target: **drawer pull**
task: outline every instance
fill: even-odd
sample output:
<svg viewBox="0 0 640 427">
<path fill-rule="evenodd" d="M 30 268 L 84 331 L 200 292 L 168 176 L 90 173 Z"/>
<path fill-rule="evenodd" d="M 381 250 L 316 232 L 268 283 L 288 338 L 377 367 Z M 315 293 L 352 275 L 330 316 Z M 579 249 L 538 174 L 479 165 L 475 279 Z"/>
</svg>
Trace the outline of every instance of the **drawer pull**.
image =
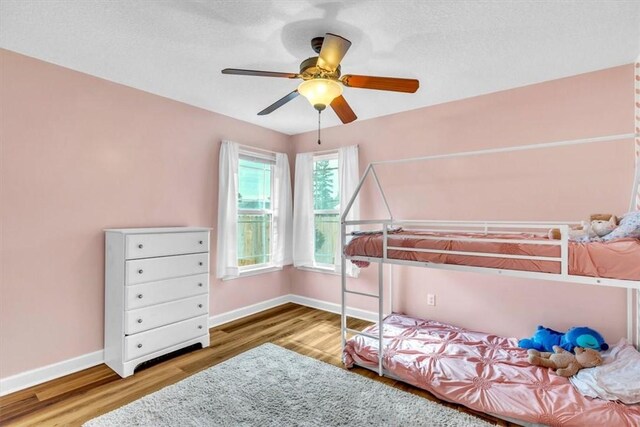
<svg viewBox="0 0 640 427">
<path fill-rule="evenodd" d="M 140 319 L 137 319 L 137 323 L 139 323 L 139 324 L 143 322 L 142 318 L 138 318 Z"/>
<path fill-rule="evenodd" d="M 142 348 L 142 344 L 138 344 L 137 347 L 138 348 Z"/>
<path fill-rule="evenodd" d="M 202 239 L 201 241 L 200 239 L 199 244 L 201 244 L 202 246 L 203 242 Z"/>
<path fill-rule="evenodd" d="M 138 247 L 140 249 L 144 248 L 143 247 L 143 244 L 139 244 Z"/>
<path fill-rule="evenodd" d="M 202 304 L 198 304 L 198 308 L 202 308 L 204 306 Z"/>
<path fill-rule="evenodd" d="M 138 299 L 142 299 L 143 298 L 143 294 L 138 294 L 137 297 Z"/>
<path fill-rule="evenodd" d="M 141 270 L 140 268 L 138 271 L 138 274 L 142 274 L 143 272 L 142 268 Z"/>
<path fill-rule="evenodd" d="M 198 283 L 199 288 L 200 287 L 203 287 L 203 283 Z"/>
<path fill-rule="evenodd" d="M 199 262 L 199 265 L 202 266 L 203 264 L 203 262 Z"/>
<path fill-rule="evenodd" d="M 198 325 L 198 329 L 202 329 L 204 327 L 202 325 Z"/>
</svg>

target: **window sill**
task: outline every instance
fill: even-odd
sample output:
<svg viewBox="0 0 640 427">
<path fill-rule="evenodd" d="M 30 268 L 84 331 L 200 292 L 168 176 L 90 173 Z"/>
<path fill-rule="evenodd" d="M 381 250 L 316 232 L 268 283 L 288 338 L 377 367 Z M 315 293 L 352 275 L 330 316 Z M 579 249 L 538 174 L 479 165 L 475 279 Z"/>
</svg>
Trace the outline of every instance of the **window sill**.
<svg viewBox="0 0 640 427">
<path fill-rule="evenodd" d="M 263 266 L 263 267 L 241 270 L 238 277 L 231 277 L 221 279 L 224 281 L 233 280 L 246 277 L 257 275 L 274 272 L 283 270 L 283 267 L 269 266 Z"/>
<path fill-rule="evenodd" d="M 298 266 L 297 269 L 311 272 L 327 274 L 337 276 L 341 276 L 341 273 L 336 271 L 332 268 L 328 267 L 315 266 L 311 267 L 307 266 Z M 358 274 L 357 274 L 353 276 L 347 274 L 347 277 L 354 278 L 358 278 Z"/>
<path fill-rule="evenodd" d="M 329 267 L 312 266 L 299 266 L 295 268 L 297 268 L 301 270 L 315 272 L 328 274 L 340 276 L 340 272 L 336 272 L 333 268 Z"/>
</svg>

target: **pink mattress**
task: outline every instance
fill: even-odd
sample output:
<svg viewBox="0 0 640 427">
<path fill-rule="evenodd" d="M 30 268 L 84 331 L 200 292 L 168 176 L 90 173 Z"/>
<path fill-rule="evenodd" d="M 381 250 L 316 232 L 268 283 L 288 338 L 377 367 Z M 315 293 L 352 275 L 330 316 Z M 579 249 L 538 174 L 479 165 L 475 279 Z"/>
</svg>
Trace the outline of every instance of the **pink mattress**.
<svg viewBox="0 0 640 427">
<path fill-rule="evenodd" d="M 431 249 L 533 256 L 560 257 L 560 247 L 556 245 L 539 245 L 519 243 L 496 243 L 450 240 L 459 237 L 496 238 L 515 240 L 548 241 L 548 237 L 531 234 L 496 234 L 486 235 L 475 233 L 438 233 L 407 230 L 389 234 L 388 245 L 409 248 Z M 582 243 L 569 242 L 569 274 L 575 275 L 630 280 L 640 280 L 640 239 L 622 239 L 605 243 L 598 242 Z M 417 252 L 388 249 L 388 258 L 415 261 L 439 263 L 512 270 L 516 270 L 549 273 L 560 273 L 560 263 L 551 261 L 526 260 Z M 352 256 L 382 257 L 383 239 L 381 234 L 372 234 L 354 237 L 345 248 L 345 255 Z M 439 237 L 436 240 L 408 236 Z"/>
<path fill-rule="evenodd" d="M 389 373 L 403 381 L 428 391 L 444 400 L 458 403 L 478 411 L 527 422 L 555 426 L 640 426 L 640 405 L 629 405 L 584 397 L 571 384 L 568 379 L 557 376 L 545 368 L 532 366 L 528 363 L 526 351 L 518 348 L 516 339 L 469 331 L 439 322 L 419 319 L 393 313 L 384 320 L 384 330 L 386 350 L 383 356 L 383 366 Z M 356 363 L 378 369 L 378 341 L 358 334 L 348 341 L 343 356 L 345 365 L 350 368 Z M 376 334 L 378 329 L 376 324 L 364 331 Z"/>
</svg>

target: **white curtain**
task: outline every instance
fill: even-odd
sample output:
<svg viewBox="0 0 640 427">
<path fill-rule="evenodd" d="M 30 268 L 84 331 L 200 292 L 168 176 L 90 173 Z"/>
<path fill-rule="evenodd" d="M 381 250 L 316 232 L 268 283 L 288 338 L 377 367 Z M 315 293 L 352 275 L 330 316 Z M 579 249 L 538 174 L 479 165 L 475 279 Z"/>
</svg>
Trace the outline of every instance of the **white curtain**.
<svg viewBox="0 0 640 427">
<path fill-rule="evenodd" d="M 286 265 L 292 264 L 292 200 L 290 170 L 288 156 L 282 153 L 277 153 L 274 171 L 273 223 L 273 235 L 271 252 L 274 266 L 279 267 Z"/>
<path fill-rule="evenodd" d="M 341 147 L 338 151 L 339 156 L 338 173 L 340 184 L 340 209 L 341 215 L 343 214 L 353 194 L 354 194 L 360 179 L 358 152 L 358 145 L 353 146 Z M 352 206 L 346 219 L 349 220 L 355 220 L 359 218 L 359 198 L 357 198 Z M 357 277 L 359 270 L 353 263 L 347 261 L 346 266 L 346 275 L 353 277 Z M 339 273 L 341 265 L 341 245 L 339 244 L 336 249 L 335 266 L 335 270 Z"/>
<path fill-rule="evenodd" d="M 314 265 L 315 234 L 314 223 L 313 182 L 313 157 L 312 153 L 301 153 L 296 155 L 295 172 L 294 199 L 293 216 L 293 265 L 297 267 L 303 266 L 310 267 Z"/>
<path fill-rule="evenodd" d="M 219 164 L 218 222 L 217 227 L 216 278 L 231 278 L 238 277 L 239 273 L 237 261 L 237 215 L 238 193 L 238 177 L 239 147 L 237 143 L 227 141 L 223 141 L 220 149 Z"/>
</svg>

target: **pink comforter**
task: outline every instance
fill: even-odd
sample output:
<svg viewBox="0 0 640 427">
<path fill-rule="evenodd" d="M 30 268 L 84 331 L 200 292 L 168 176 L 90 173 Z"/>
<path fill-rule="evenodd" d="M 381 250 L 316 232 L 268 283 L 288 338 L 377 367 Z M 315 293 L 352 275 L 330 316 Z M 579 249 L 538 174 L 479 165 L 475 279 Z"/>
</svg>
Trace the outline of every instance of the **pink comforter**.
<svg viewBox="0 0 640 427">
<path fill-rule="evenodd" d="M 516 339 L 469 331 L 439 322 L 419 319 L 394 313 L 384 320 L 385 349 L 382 365 L 393 375 L 406 382 L 430 392 L 444 400 L 458 403 L 478 411 L 528 422 L 554 426 L 640 426 L 640 405 L 629 405 L 584 397 L 565 378 L 557 376 L 547 369 L 529 365 L 526 356 L 526 351 L 518 348 Z M 378 341 L 358 335 L 348 340 L 343 357 L 345 365 L 350 368 L 356 363 L 377 368 L 378 358 Z M 374 325 L 365 330 L 370 333 L 377 334 L 378 327 Z"/>
<path fill-rule="evenodd" d="M 498 238 L 509 240 L 549 241 L 546 237 L 527 234 L 484 235 L 469 233 L 438 233 L 407 230 L 389 235 L 388 245 L 409 248 L 432 249 L 455 251 L 493 253 L 530 256 L 560 257 L 560 246 L 526 244 L 520 243 L 460 241 L 450 240 L 455 238 L 484 237 Z M 640 280 L 640 239 L 622 239 L 605 243 L 598 242 L 582 243 L 569 242 L 569 274 L 575 275 L 630 280 Z M 528 260 L 429 253 L 413 251 L 402 251 L 388 249 L 389 258 L 405 260 L 480 267 L 550 273 L 560 273 L 560 266 L 558 262 L 539 260 Z M 383 249 L 382 234 L 373 234 L 354 237 L 345 248 L 345 255 L 352 256 L 381 257 Z M 437 240 L 409 236 L 437 237 Z"/>
</svg>

